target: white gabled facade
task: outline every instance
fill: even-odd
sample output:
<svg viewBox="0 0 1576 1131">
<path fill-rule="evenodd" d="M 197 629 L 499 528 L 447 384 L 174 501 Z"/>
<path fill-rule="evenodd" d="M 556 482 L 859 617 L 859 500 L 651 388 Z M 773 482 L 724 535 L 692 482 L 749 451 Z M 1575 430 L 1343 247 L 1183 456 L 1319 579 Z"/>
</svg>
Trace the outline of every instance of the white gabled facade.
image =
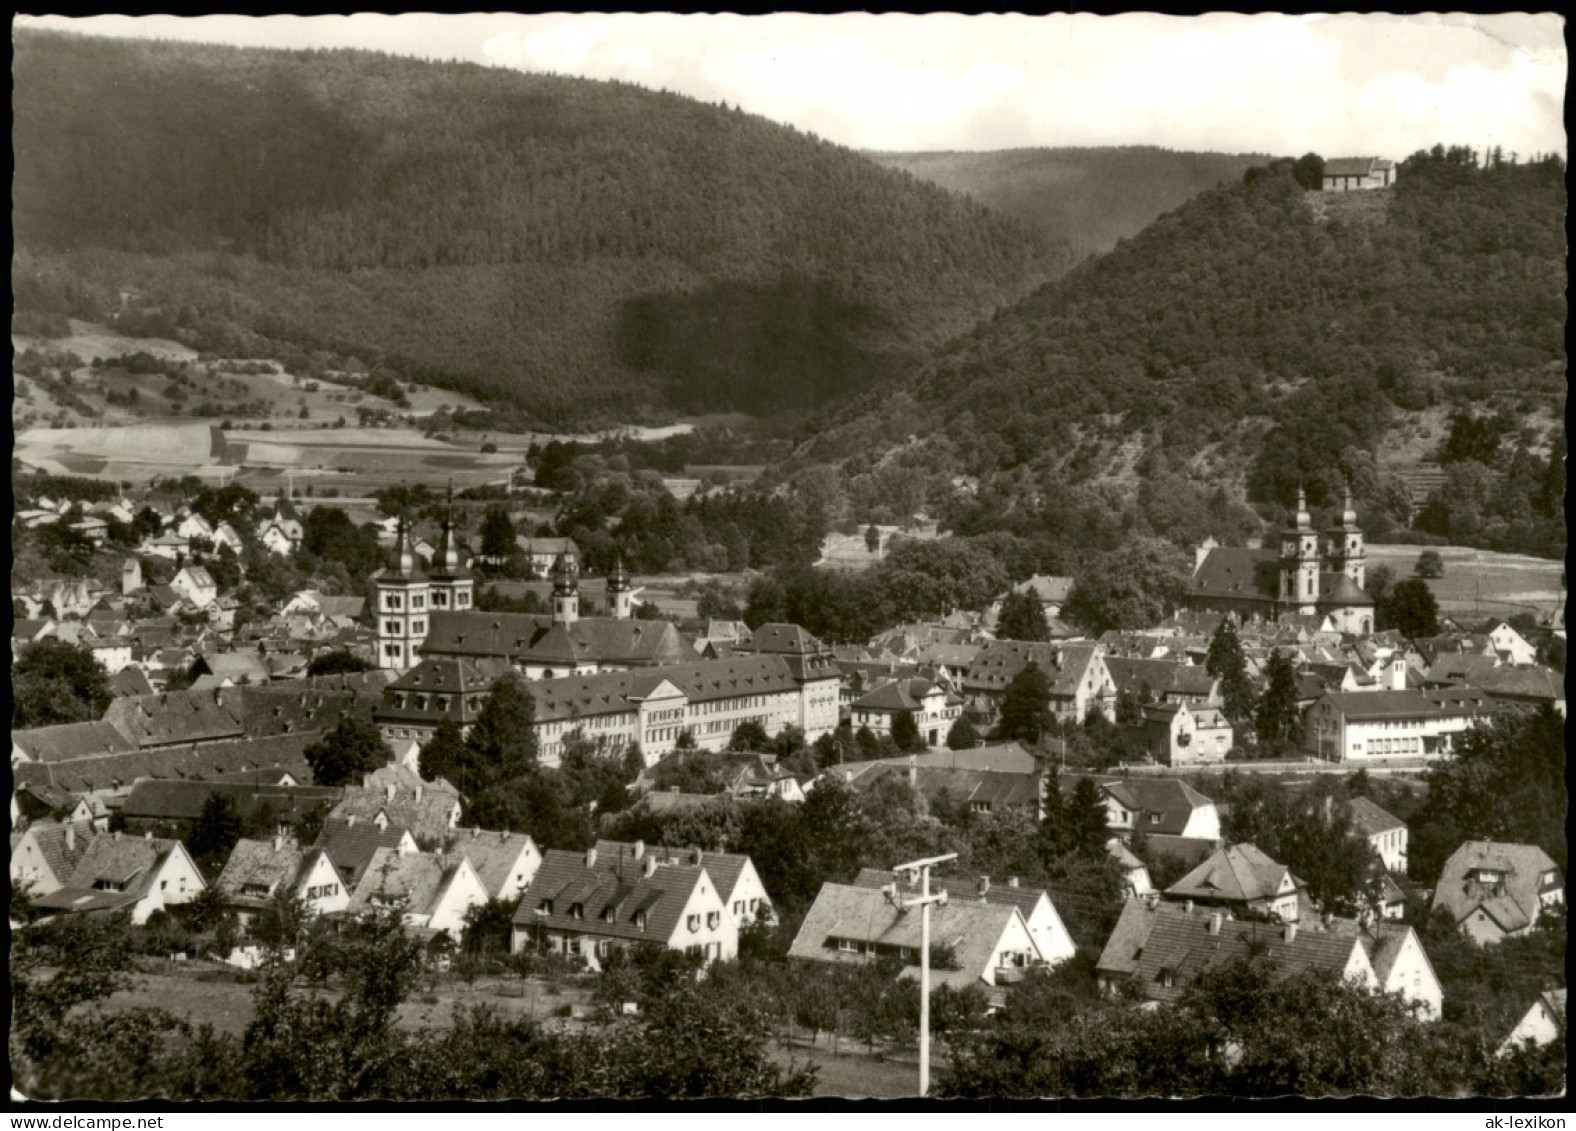
<svg viewBox="0 0 1576 1131">
<path fill-rule="evenodd" d="M 424 916 L 407 913 L 406 921 L 428 929 L 447 933 L 457 941 L 463 931 L 466 914 L 472 907 L 487 903 L 488 893 L 469 860 L 460 857 L 458 866 L 447 884 L 443 886 Z M 419 918 L 423 920 L 418 923 L 413 921 Z"/>
<path fill-rule="evenodd" d="M 669 948 L 693 954 L 699 953 L 708 964 L 714 961 L 728 961 L 736 957 L 738 952 L 738 928 L 709 875 L 702 868 L 702 879 L 693 887 L 667 943 Z"/>
<path fill-rule="evenodd" d="M 719 893 L 738 929 L 760 922 L 769 923 L 775 919 L 775 912 L 770 897 L 761 882 L 752 860 L 747 857 L 744 866 L 735 882 L 731 892 Z"/>
</svg>

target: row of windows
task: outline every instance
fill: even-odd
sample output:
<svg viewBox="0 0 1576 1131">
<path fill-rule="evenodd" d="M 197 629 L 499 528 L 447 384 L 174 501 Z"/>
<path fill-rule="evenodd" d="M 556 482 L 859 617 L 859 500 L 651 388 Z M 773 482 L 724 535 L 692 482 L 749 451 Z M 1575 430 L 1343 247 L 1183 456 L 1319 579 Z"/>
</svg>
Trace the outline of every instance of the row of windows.
<svg viewBox="0 0 1576 1131">
<path fill-rule="evenodd" d="M 340 885 L 336 883 L 327 884 L 310 886 L 306 890 L 305 897 L 308 901 L 340 895 Z"/>
<path fill-rule="evenodd" d="M 384 635 L 401 635 L 403 631 L 399 621 L 384 621 Z M 424 619 L 416 619 L 410 622 L 409 632 L 414 635 L 422 635 L 426 632 Z"/>
</svg>

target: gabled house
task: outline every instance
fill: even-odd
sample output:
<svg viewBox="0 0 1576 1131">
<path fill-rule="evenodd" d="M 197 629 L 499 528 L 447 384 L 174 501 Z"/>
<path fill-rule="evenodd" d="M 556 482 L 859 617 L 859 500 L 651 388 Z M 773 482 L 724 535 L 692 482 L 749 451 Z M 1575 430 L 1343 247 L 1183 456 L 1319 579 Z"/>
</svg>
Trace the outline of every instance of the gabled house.
<svg viewBox="0 0 1576 1131">
<path fill-rule="evenodd" d="M 1155 891 L 1146 865 L 1127 846 L 1120 838 L 1112 837 L 1106 844 L 1107 853 L 1116 864 L 1123 876 L 1124 897 L 1129 898 L 1135 897 L 1142 898 L 1151 896 Z"/>
<path fill-rule="evenodd" d="M 31 823 L 25 830 L 11 834 L 9 873 L 14 888 L 26 887 L 33 896 L 48 895 L 61 889 L 69 881 L 92 836 L 92 829 L 75 822 L 60 822 L 42 820 Z"/>
<path fill-rule="evenodd" d="M 696 864 L 661 865 L 656 854 L 622 855 L 609 859 L 593 848 L 581 853 L 550 849 L 515 915 L 512 948 L 516 953 L 538 948 L 582 959 L 594 971 L 613 950 L 647 943 L 698 955 L 706 962 L 731 960 L 738 952 L 738 928 L 706 868 Z"/>
<path fill-rule="evenodd" d="M 239 839 L 214 885 L 223 896 L 227 906 L 235 910 L 241 923 L 246 925 L 282 891 L 288 891 L 302 902 L 309 916 L 345 910 L 350 898 L 350 891 L 326 852 L 320 848 L 302 848 L 292 837 L 276 836 L 270 839 Z"/>
<path fill-rule="evenodd" d="M 1008 684 L 1032 661 L 1046 675 L 1051 691 L 1050 711 L 1061 721 L 1081 722 L 1093 709 L 1113 720 L 1116 689 L 1097 644 L 993 641 L 983 646 L 963 679 L 963 691 L 971 709 L 993 718 Z"/>
<path fill-rule="evenodd" d="M 650 857 L 655 859 L 659 867 L 674 866 L 698 866 L 704 868 L 715 886 L 718 895 L 738 928 L 742 929 L 757 922 L 770 924 L 775 918 L 772 902 L 762 883 L 750 857 L 746 855 L 703 851 L 699 849 L 646 845 L 643 841 L 625 842 L 598 840 L 595 847 L 599 860 L 638 862 Z"/>
<path fill-rule="evenodd" d="M 189 565 L 179 570 L 168 586 L 195 609 L 204 610 L 214 603 L 218 596 L 218 586 L 207 569 L 201 566 Z"/>
<path fill-rule="evenodd" d="M 1291 872 L 1250 843 L 1221 848 L 1166 890 L 1163 897 L 1167 900 L 1221 908 L 1238 915 L 1253 913 L 1275 915 L 1288 924 L 1295 924 L 1300 916 L 1301 895 L 1306 887 Z"/>
<path fill-rule="evenodd" d="M 418 852 L 418 846 L 410 831 L 402 826 L 386 825 L 381 827 L 371 821 L 331 817 L 325 821 L 314 845 L 327 853 L 347 885 L 354 885 L 362 876 L 368 864 L 380 848 L 394 849 L 402 855 Z"/>
<path fill-rule="evenodd" d="M 523 833 L 457 828 L 444 845 L 445 854 L 464 857 L 469 860 L 490 899 L 509 900 L 520 896 L 530 885 L 540 867 L 542 855 L 531 837 Z"/>
<path fill-rule="evenodd" d="M 392 764 L 365 776 L 361 787 L 346 787 L 342 800 L 331 810 L 330 817 L 343 819 L 352 817 L 383 827 L 394 825 L 408 828 L 419 843 L 434 844 L 444 841 L 457 826 L 461 813 L 460 794 L 444 778 L 428 783 L 417 774 L 400 765 Z"/>
<path fill-rule="evenodd" d="M 1533 711 L 1546 705 L 1562 717 L 1566 717 L 1567 705 L 1563 674 L 1541 665 L 1519 666 L 1503 665 L 1489 672 L 1475 681 L 1475 687 L 1485 693 L 1491 701 L 1505 708 Z"/>
<path fill-rule="evenodd" d="M 1387 870 L 1402 875 L 1406 875 L 1409 832 L 1406 824 L 1367 798 L 1354 796 L 1347 803 L 1347 810 L 1351 823 L 1353 834 L 1368 842 Z"/>
<path fill-rule="evenodd" d="M 221 521 L 214 529 L 211 539 L 215 550 L 225 546 L 238 556 L 244 551 L 244 542 L 236 530 L 227 522 Z"/>
<path fill-rule="evenodd" d="M 190 556 L 190 539 L 171 530 L 152 537 L 146 538 L 139 544 L 138 550 L 143 555 L 162 558 L 171 561 L 182 560 Z"/>
<path fill-rule="evenodd" d="M 1032 886 L 1021 886 L 1017 877 L 1009 877 L 1005 883 L 993 882 L 989 877 L 981 876 L 974 883 L 954 878 L 932 879 L 932 890 L 948 890 L 949 904 L 966 902 L 1015 907 L 1023 918 L 1042 960 L 1048 965 L 1054 966 L 1074 956 L 1076 947 L 1049 895 L 1044 889 Z M 918 886 L 896 872 L 863 867 L 853 885 L 860 888 L 881 890 L 893 884 L 904 898 L 919 894 Z"/>
<path fill-rule="evenodd" d="M 213 527 L 204 516 L 194 511 L 187 511 L 178 517 L 172 528 L 175 534 L 187 539 L 200 539 L 211 540 L 214 532 Z"/>
<path fill-rule="evenodd" d="M 1104 780 L 1097 784 L 1107 807 L 1107 824 L 1114 834 L 1125 837 L 1141 830 L 1144 834 L 1218 841 L 1221 835 L 1219 812 L 1214 801 L 1179 779 L 1165 778 L 1131 777 Z M 1064 780 L 1063 785 L 1068 788 L 1073 783 Z"/>
<path fill-rule="evenodd" d="M 1389 187 L 1395 184 L 1397 173 L 1395 163 L 1388 159 L 1376 157 L 1354 157 L 1350 158 L 1333 158 L 1325 161 L 1322 178 L 1322 188 L 1324 192 L 1346 192 Z"/>
<path fill-rule="evenodd" d="M 1140 659 L 1106 655 L 1104 660 L 1117 694 L 1126 694 L 1142 700 L 1146 697 L 1155 704 L 1184 704 L 1195 707 L 1218 706 L 1221 702 L 1219 680 L 1201 666 L 1163 659 Z"/>
<path fill-rule="evenodd" d="M 1534 928 L 1545 909 L 1565 904 L 1563 879 L 1555 862 L 1538 846 L 1487 841 L 1469 841 L 1456 850 L 1446 862 L 1434 892 L 1433 909 L 1444 909 L 1468 936 L 1481 945 L 1491 945 L 1510 937 L 1526 934 Z"/>
<path fill-rule="evenodd" d="M 1543 1046 L 1565 1036 L 1567 1027 L 1567 992 L 1564 988 L 1543 991 L 1514 1027 L 1500 1047 L 1497 1054 L 1502 1057 L 1524 1046 Z"/>
<path fill-rule="evenodd" d="M 1223 763 L 1234 744 L 1234 728 L 1220 708 L 1173 702 L 1142 706 L 1142 731 L 1150 759 L 1162 765 L 1175 766 Z"/>
<path fill-rule="evenodd" d="M 461 659 L 438 658 L 424 660 L 398 677 L 384 689 L 382 702 L 374 713 L 374 719 L 386 741 L 409 739 L 424 742 L 430 739 L 443 719 L 447 718 L 458 726 L 462 735 L 467 733 L 484 708 L 496 681 L 513 670 L 508 661 L 498 658 Z"/>
<path fill-rule="evenodd" d="M 878 957 L 894 957 L 904 964 L 903 976 L 918 978 L 921 942 L 921 909 L 903 907 L 901 889 L 893 899 L 883 890 L 828 883 L 822 886 L 790 948 L 789 958 L 829 963 L 870 963 Z M 931 985 L 947 984 L 959 990 L 972 985 L 987 991 L 1019 979 L 1023 970 L 1045 964 L 1020 910 L 1015 905 L 952 899 L 930 906 Z M 947 955 L 945 963 L 937 963 L 937 955 Z"/>
<path fill-rule="evenodd" d="M 44 913 L 101 914 L 129 912 L 134 925 L 142 925 L 155 910 L 193 900 L 207 885 L 180 841 L 131 837 L 116 832 L 96 834 L 91 838 L 66 883 L 60 889 L 35 901 L 35 908 Z"/>
<path fill-rule="evenodd" d="M 1503 663 L 1514 666 L 1525 666 L 1537 663 L 1537 648 L 1506 622 L 1500 621 L 1487 633 L 1492 648 Z"/>
<path fill-rule="evenodd" d="M 447 934 L 458 942 L 468 910 L 487 901 L 488 892 L 466 856 L 442 853 L 404 852 L 397 848 L 379 848 L 368 862 L 347 904 L 346 913 L 352 916 L 376 909 L 398 908 L 405 926 L 428 932 Z"/>
<path fill-rule="evenodd" d="M 1173 1004 L 1191 982 L 1210 968 L 1257 953 L 1263 954 L 1281 974 L 1289 975 L 1307 970 L 1328 971 L 1349 984 L 1377 990 L 1380 984 L 1364 944 L 1352 934 L 1300 928 L 1298 924 L 1233 920 L 1224 909 L 1130 898 L 1126 903 L 1097 963 L 1097 976 L 1102 990 L 1115 993 L 1122 984 L 1132 984 L 1147 1001 Z"/>
<path fill-rule="evenodd" d="M 1366 950 L 1380 992 L 1396 994 L 1406 1002 L 1420 1005 L 1420 1019 L 1436 1022 L 1441 1016 L 1443 991 L 1417 931 L 1403 923 L 1382 919 L 1364 924 L 1351 920 L 1328 918 L 1310 927 L 1356 937 Z"/>
<path fill-rule="evenodd" d="M 916 724 L 922 741 L 928 746 L 938 746 L 944 743 L 951 726 L 962 715 L 963 699 L 945 688 L 921 677 L 886 681 L 852 703 L 850 711 L 852 725 L 856 728 L 865 727 L 878 736 L 891 734 L 893 725 L 899 714 L 907 712 Z"/>
</svg>

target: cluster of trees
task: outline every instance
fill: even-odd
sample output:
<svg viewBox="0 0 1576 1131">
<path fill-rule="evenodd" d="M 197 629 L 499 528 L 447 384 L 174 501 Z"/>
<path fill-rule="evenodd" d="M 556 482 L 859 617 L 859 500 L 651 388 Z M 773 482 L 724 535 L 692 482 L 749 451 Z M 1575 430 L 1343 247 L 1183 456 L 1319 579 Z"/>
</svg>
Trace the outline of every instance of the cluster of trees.
<svg viewBox="0 0 1576 1131">
<path fill-rule="evenodd" d="M 100 316 L 129 278 L 159 313 L 138 329 L 232 356 L 279 356 L 225 349 L 250 333 L 344 355 L 515 406 L 544 424 L 618 423 L 678 406 L 755 411 L 810 407 L 878 375 L 886 357 L 938 341 L 1065 267 L 1066 257 L 1038 234 L 978 204 L 762 118 L 628 85 L 351 53 L 253 52 L 207 46 L 72 40 L 37 34 L 18 46 L 17 151 L 55 153 L 56 161 L 27 161 L 17 191 L 21 310 Z M 195 257 L 217 254 L 222 270 L 192 270 Z M 138 222 L 107 225 L 112 205 Z M 371 82 L 384 93 L 373 105 L 361 95 Z M 403 141 L 385 145 L 391 123 Z M 123 186 L 111 203 L 104 184 Z"/>
<path fill-rule="evenodd" d="M 100 719 L 112 700 L 107 671 L 88 648 L 51 637 L 30 643 L 23 648 L 12 667 L 12 729 L 20 729 L 92 721 Z"/>
<path fill-rule="evenodd" d="M 1153 1011 L 1123 1000 L 1081 1001 L 1055 978 L 1034 974 L 1009 990 L 1007 1006 L 977 1030 L 949 1041 L 950 1063 L 938 1082 L 940 1095 L 956 1098 L 1154 1096 L 1445 1096 L 1550 1094 L 1563 1088 L 1564 1043 L 1500 1060 L 1476 1028 L 1421 1020 L 1398 997 L 1351 988 L 1326 971 L 1285 974 L 1261 952 L 1205 971 L 1185 987 L 1176 1003 Z"/>
<path fill-rule="evenodd" d="M 1461 544 L 1555 558 L 1565 557 L 1566 535 L 1563 513 L 1566 441 L 1562 427 L 1556 426 L 1543 454 L 1541 437 L 1520 425 L 1508 409 L 1491 414 L 1456 413 L 1437 457 L 1445 472 L 1444 481 L 1429 497 L 1413 522 L 1417 530 Z"/>
<path fill-rule="evenodd" d="M 459 1012 L 450 1025 L 410 1030 L 397 1023 L 397 1010 L 421 985 L 427 970 L 423 946 L 404 930 L 397 911 L 348 922 L 340 932 L 298 927 L 269 947 L 252 996 L 252 1015 L 241 1037 L 188 1023 L 161 1006 L 106 1010 L 107 997 L 133 980 L 140 966 L 123 923 L 91 923 L 75 917 L 29 928 L 12 941 L 10 1058 L 17 1089 L 33 1100 L 86 1099 L 113 1101 L 154 1097 L 184 1100 L 434 1101 L 626 1097 L 653 1099 L 808 1095 L 815 1070 L 802 1066 L 779 1067 L 769 1050 L 770 1021 L 731 985 L 679 978 L 645 999 L 638 1017 L 602 1016 L 587 1030 L 552 1029 L 527 1018 L 505 1019 L 485 1006 Z M 283 945 L 294 945 L 296 960 L 284 959 Z"/>
</svg>

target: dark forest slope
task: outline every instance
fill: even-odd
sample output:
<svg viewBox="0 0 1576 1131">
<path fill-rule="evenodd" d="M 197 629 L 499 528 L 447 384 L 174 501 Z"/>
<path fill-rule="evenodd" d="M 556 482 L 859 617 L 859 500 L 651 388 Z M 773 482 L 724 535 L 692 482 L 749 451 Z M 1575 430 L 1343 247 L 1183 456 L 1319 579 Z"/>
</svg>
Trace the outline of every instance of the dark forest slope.
<svg viewBox="0 0 1576 1131">
<path fill-rule="evenodd" d="M 1352 476 L 1363 504 L 1406 517 L 1380 475 L 1395 429 L 1415 414 L 1460 411 L 1528 423 L 1562 419 L 1565 390 L 1565 193 L 1562 161 L 1478 169 L 1464 153 L 1440 151 L 1408 160 L 1394 189 L 1340 197 L 1304 193 L 1288 174 L 1267 174 L 1207 193 L 941 349 L 906 391 L 865 397 L 796 453 L 801 464 L 837 463 L 857 505 L 877 505 L 895 467 L 904 469 L 903 505 L 972 506 L 953 490 L 964 476 L 980 480 L 980 499 L 999 509 L 1031 508 L 1077 484 L 1107 484 L 1128 501 L 1174 483 L 1177 499 L 1156 498 L 1157 507 L 1179 507 L 1183 487 L 1206 498 L 1216 487 L 1261 503 L 1287 503 L 1302 478 L 1319 506 Z M 1521 443 L 1534 455 L 1555 443 L 1545 424 L 1539 437 L 1507 437 L 1507 460 Z M 1536 479 L 1536 466 L 1522 460 L 1524 478 Z"/>
<path fill-rule="evenodd" d="M 1201 192 L 1239 180 L 1250 166 L 1266 162 L 1266 156 L 1173 151 L 1154 147 L 1131 146 L 1104 148 L 1034 148 L 978 152 L 866 153 L 872 160 L 969 196 L 1081 252 L 1104 251 Z"/>
<path fill-rule="evenodd" d="M 146 331 L 231 354 L 257 349 L 257 339 L 378 359 L 408 376 L 515 403 L 543 422 L 573 424 L 681 410 L 795 411 L 876 380 L 1066 268 L 1067 250 L 974 202 L 785 127 L 729 109 L 630 86 L 351 52 L 281 52 L 21 33 L 14 38 L 15 283 L 23 309 L 100 318 L 126 287 L 138 293 Z"/>
</svg>

